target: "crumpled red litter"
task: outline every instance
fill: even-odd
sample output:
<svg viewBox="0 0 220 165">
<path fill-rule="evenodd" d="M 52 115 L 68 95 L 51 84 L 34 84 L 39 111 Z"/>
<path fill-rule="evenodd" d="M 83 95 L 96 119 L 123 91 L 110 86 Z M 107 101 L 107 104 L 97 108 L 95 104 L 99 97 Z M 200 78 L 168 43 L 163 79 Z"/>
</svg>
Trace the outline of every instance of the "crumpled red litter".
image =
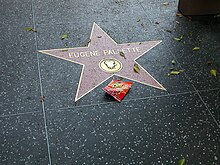
<svg viewBox="0 0 220 165">
<path fill-rule="evenodd" d="M 104 91 L 108 93 L 108 94 L 112 96 L 119 102 L 123 101 L 122 100 L 128 92 L 131 87 L 133 83 L 131 82 L 124 82 L 120 80 L 112 80 L 107 86 L 103 88 Z"/>
</svg>

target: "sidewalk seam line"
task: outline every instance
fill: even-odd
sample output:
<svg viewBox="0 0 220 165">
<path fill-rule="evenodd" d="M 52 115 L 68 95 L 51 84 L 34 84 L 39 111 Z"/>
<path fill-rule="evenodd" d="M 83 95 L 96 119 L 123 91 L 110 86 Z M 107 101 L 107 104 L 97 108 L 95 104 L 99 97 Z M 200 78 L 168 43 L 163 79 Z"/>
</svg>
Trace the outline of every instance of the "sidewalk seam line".
<svg viewBox="0 0 220 165">
<path fill-rule="evenodd" d="M 47 146 L 48 155 L 49 165 L 52 165 L 51 156 L 49 141 L 49 139 L 47 127 L 47 122 L 45 108 L 44 101 L 42 101 L 42 109 L 44 121 L 44 125 L 46 138 Z M 38 42 L 37 37 L 38 39 L 37 32 L 34 33 L 35 41 L 35 48 L 37 57 L 38 73 L 39 81 L 41 96 L 45 96 L 43 94 L 43 89 L 41 76 L 40 65 L 39 55 L 37 51 L 38 51 Z M 32 0 L 32 5 L 31 3 L 32 8 L 32 12 L 33 26 L 35 27 L 32 27 L 36 30 L 35 14 L 34 7 L 34 0 Z"/>
</svg>

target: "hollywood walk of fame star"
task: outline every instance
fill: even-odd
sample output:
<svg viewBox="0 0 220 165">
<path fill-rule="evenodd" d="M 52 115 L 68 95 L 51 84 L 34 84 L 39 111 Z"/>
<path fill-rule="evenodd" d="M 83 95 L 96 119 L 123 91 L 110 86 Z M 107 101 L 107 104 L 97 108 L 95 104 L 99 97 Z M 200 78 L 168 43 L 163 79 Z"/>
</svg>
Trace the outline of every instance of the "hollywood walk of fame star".
<svg viewBox="0 0 220 165">
<path fill-rule="evenodd" d="M 87 47 L 82 47 L 62 49 L 42 50 L 38 52 L 44 53 L 64 60 L 65 60 L 79 64 L 83 66 L 76 95 L 75 100 L 76 101 L 83 97 L 105 81 L 114 75 L 132 80 L 149 86 L 163 90 L 167 90 L 156 80 L 141 66 L 135 61 L 137 59 L 143 55 L 151 49 L 160 43 L 162 41 L 149 41 L 138 43 L 132 43 L 118 44 L 107 34 L 94 22 L 90 38 L 90 42 Z M 140 69 L 139 73 L 135 73 L 133 69 L 134 68 L 134 64 L 138 64 Z"/>
</svg>

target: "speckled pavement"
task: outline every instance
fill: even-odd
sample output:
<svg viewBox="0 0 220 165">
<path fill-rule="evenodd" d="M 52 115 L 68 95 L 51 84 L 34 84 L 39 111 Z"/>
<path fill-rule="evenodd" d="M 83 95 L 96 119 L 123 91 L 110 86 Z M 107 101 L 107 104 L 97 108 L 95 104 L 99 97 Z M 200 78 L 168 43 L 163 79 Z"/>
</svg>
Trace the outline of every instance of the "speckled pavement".
<svg viewBox="0 0 220 165">
<path fill-rule="evenodd" d="M 219 16 L 194 17 L 190 18 L 176 16 L 178 0 L 169 1 L 131 0 L 31 0 L 6 1 L 0 0 L 0 11 L 1 15 L 0 28 L 0 69 L 1 73 L 0 80 L 0 165 L 7 165 L 108 165 L 176 165 L 180 159 L 185 158 L 187 165 L 220 165 L 220 40 L 220 20 Z M 77 64 L 40 53 L 37 51 L 63 48 L 82 47 L 88 45 L 91 28 L 95 21 L 105 32 L 119 44 L 162 40 L 161 43 L 138 59 L 138 63 L 166 88 L 166 91 L 157 89 L 135 82 L 123 101 L 119 103 L 103 92 L 102 88 L 108 84 L 112 79 L 107 80 L 75 103 L 74 99 L 77 91 L 82 66 Z M 184 71 L 177 75 L 167 75 L 171 72 L 170 68 Z M 215 69 L 218 73 L 216 77 L 210 74 L 210 69 Z M 68 33 L 68 39 L 61 40 L 60 35 Z M 38 31 L 34 32 L 24 30 L 28 26 Z M 184 35 L 180 41 L 173 40 L 181 35 Z M 199 51 L 193 51 L 193 47 L 200 47 Z"/>
</svg>

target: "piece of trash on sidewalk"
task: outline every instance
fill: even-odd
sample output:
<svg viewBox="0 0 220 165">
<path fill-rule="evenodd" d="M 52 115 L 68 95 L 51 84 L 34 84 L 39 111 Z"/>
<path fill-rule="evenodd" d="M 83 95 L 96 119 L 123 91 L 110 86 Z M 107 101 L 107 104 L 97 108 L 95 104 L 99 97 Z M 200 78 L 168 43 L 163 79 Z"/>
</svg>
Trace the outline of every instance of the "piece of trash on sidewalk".
<svg viewBox="0 0 220 165">
<path fill-rule="evenodd" d="M 103 88 L 104 91 L 113 97 L 119 102 L 123 101 L 122 100 L 128 92 L 131 87 L 133 83 L 134 82 L 124 82 L 120 80 L 112 80 L 107 86 Z"/>
</svg>

